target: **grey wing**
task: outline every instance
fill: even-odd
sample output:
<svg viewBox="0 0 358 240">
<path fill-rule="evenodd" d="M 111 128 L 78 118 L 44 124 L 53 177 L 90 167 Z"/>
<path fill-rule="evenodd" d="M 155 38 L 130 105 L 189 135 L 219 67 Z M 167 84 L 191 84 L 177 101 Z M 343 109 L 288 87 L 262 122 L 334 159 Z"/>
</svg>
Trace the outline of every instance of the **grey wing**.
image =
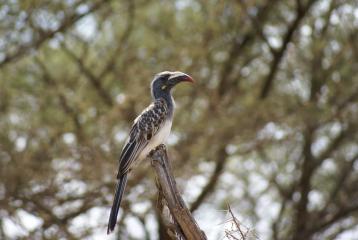
<svg viewBox="0 0 358 240">
<path fill-rule="evenodd" d="M 158 99 L 140 114 L 138 118 L 135 121 L 130 132 L 129 138 L 122 151 L 119 161 L 120 161 L 118 173 L 117 178 L 128 172 L 133 162 L 137 159 L 139 155 L 142 151 L 148 144 L 151 139 L 158 131 L 164 122 L 168 111 L 166 103 L 163 99 Z"/>
</svg>

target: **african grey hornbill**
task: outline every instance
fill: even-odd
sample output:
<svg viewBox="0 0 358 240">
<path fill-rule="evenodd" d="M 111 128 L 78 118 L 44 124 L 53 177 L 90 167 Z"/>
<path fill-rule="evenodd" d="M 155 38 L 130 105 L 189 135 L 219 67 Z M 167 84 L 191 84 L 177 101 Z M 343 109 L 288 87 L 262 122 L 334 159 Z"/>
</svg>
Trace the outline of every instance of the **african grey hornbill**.
<svg viewBox="0 0 358 240">
<path fill-rule="evenodd" d="M 107 234 L 111 233 L 114 229 L 117 221 L 117 217 L 120 205 L 127 181 L 127 175 L 134 166 L 134 164 L 147 157 L 148 153 L 164 142 L 170 133 L 175 105 L 171 92 L 172 88 L 177 84 L 184 81 L 193 82 L 193 79 L 187 74 L 180 72 L 173 72 L 165 71 L 156 75 L 151 84 L 151 92 L 153 99 L 153 103 L 147 108 L 135 119 L 127 140 L 122 150 L 119 160 L 119 168 L 117 176 L 118 181 L 109 219 Z"/>
</svg>

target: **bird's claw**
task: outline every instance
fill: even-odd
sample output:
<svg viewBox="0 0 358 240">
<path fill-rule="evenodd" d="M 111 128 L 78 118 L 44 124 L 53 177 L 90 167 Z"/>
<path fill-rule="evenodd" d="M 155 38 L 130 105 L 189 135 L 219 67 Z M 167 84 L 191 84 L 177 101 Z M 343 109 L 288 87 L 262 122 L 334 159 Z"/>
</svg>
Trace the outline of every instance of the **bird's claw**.
<svg viewBox="0 0 358 240">
<path fill-rule="evenodd" d="M 148 155 L 148 156 L 152 158 L 154 155 L 156 151 L 156 147 L 155 149 L 151 150 Z"/>
<path fill-rule="evenodd" d="M 148 156 L 151 160 L 151 163 L 153 166 L 154 162 L 155 161 L 159 161 L 160 157 L 159 156 L 166 152 L 166 146 L 163 144 L 158 145 L 155 149 L 154 149 L 149 152 Z"/>
<path fill-rule="evenodd" d="M 166 150 L 166 148 L 165 144 L 161 144 L 155 148 L 157 149 L 155 150 L 161 151 L 159 150 L 164 151 Z"/>
<path fill-rule="evenodd" d="M 161 151 L 166 151 L 166 146 L 163 144 L 158 145 L 155 149 L 154 149 L 149 152 L 149 157 L 154 157 L 152 156 L 156 153 L 154 152 Z"/>
</svg>

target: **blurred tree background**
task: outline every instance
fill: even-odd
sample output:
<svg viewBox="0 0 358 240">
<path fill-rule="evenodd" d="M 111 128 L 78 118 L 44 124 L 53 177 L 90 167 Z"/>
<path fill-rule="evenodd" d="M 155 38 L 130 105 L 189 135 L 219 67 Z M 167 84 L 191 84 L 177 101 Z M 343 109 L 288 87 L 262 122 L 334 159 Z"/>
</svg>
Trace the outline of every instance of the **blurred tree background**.
<svg viewBox="0 0 358 240">
<path fill-rule="evenodd" d="M 168 141 L 169 152 L 179 187 L 199 224 L 211 239 L 223 239 L 229 204 L 242 224 L 256 231 L 259 239 L 295 240 L 304 239 L 358 239 L 358 6 L 355 0 L 261 0 L 197 1 L 181 0 L 164 1 L 125 0 L 117 1 L 91 0 L 0 0 L 0 239 L 165 239 L 155 211 L 156 193 L 154 174 L 149 163 L 145 163 L 131 174 L 115 234 L 106 237 L 106 227 L 116 181 L 117 159 L 132 121 L 150 102 L 149 85 L 155 73 L 165 70 L 178 70 L 190 74 L 197 82 L 193 85 L 181 85 L 174 91 L 177 107 L 172 134 Z"/>
</svg>

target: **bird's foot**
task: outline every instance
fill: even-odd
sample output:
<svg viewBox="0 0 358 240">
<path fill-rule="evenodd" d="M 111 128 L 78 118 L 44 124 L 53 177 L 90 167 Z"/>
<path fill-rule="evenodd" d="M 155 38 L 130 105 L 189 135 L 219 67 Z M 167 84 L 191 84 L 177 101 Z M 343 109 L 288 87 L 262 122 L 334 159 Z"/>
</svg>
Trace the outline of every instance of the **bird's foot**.
<svg viewBox="0 0 358 240">
<path fill-rule="evenodd" d="M 150 156 L 148 157 L 153 157 L 154 154 L 158 151 L 166 151 L 166 146 L 163 144 L 158 145 L 155 149 L 154 149 L 150 151 L 148 155 Z"/>
<path fill-rule="evenodd" d="M 160 151 L 166 151 L 166 147 L 165 144 L 161 144 L 155 148 L 157 149 L 155 150 Z"/>
<path fill-rule="evenodd" d="M 154 149 L 150 151 L 148 155 L 150 158 L 153 158 L 154 153 L 155 155 L 156 149 Z"/>
</svg>

